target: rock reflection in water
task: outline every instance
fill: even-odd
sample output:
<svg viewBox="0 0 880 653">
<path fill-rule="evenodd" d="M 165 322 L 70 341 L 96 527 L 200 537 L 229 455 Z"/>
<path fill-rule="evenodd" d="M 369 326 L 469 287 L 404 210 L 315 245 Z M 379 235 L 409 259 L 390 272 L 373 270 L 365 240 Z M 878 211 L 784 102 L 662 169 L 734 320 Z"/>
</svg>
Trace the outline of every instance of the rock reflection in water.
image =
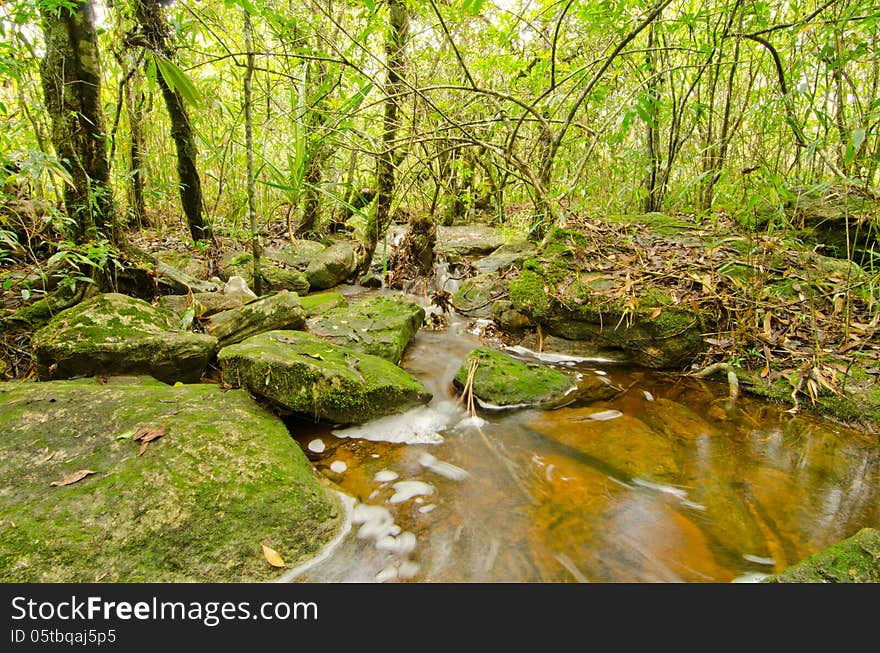
<svg viewBox="0 0 880 653">
<path fill-rule="evenodd" d="M 866 526 L 880 526 L 880 448 L 876 438 L 815 418 L 789 415 L 779 408 L 741 396 L 731 405 L 726 386 L 667 377 L 642 371 L 606 370 L 616 385 L 627 390 L 611 400 L 544 411 L 528 410 L 483 413 L 480 420 L 468 420 L 448 381 L 478 339 L 460 328 L 455 332 L 420 332 L 401 365 L 430 385 L 435 400 L 410 425 L 436 424 L 439 437 L 408 440 L 400 435 L 400 423 L 373 423 L 333 435 L 333 426 L 293 420 L 290 428 L 317 470 L 356 500 L 355 516 L 381 515 L 382 535 L 358 537 L 368 520 L 358 523 L 334 553 L 293 580 L 310 582 L 721 582 L 758 580 L 816 552 Z M 345 461 L 344 475 L 330 470 L 332 461 Z M 321 452 L 307 446 L 318 437 L 326 445 Z M 587 372 L 595 363 L 578 363 Z"/>
</svg>

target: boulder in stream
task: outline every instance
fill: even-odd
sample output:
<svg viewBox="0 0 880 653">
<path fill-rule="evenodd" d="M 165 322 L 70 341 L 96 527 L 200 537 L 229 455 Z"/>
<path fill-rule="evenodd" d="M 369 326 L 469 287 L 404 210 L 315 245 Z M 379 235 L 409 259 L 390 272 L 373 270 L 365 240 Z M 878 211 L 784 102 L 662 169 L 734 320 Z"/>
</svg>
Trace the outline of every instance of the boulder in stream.
<svg viewBox="0 0 880 653">
<path fill-rule="evenodd" d="M 116 293 L 107 293 L 92 297 L 58 314 L 33 336 L 32 345 L 38 377 L 42 380 L 61 379 L 81 376 L 146 374 L 168 383 L 198 381 L 217 349 L 217 339 L 209 335 L 196 333 L 180 328 L 179 319 L 174 313 L 141 300 Z"/>
<path fill-rule="evenodd" d="M 508 408 L 543 405 L 553 405 L 577 390 L 577 379 L 575 375 L 538 363 L 529 363 L 490 348 L 478 347 L 469 353 L 464 363 L 457 372 L 452 383 L 460 390 L 466 388 L 470 372 L 471 361 L 477 361 L 472 383 L 473 393 L 483 408 Z"/>
<path fill-rule="evenodd" d="M 400 295 L 381 295 L 364 299 L 349 306 L 337 308 L 327 312 L 309 324 L 309 332 L 340 345 L 381 357 L 395 364 L 399 362 L 408 344 L 419 330 L 425 318 L 424 308 Z"/>
<path fill-rule="evenodd" d="M 283 570 L 268 565 L 261 548 L 262 541 L 276 550 L 289 568 L 313 558 L 339 533 L 345 512 L 337 495 L 325 486 L 281 421 L 242 390 L 223 391 L 216 384 L 166 385 L 150 378 L 117 377 L 102 385 L 91 379 L 61 381 L 0 383 L 0 479 L 5 490 L 0 495 L 0 523 L 4 524 L 0 553 L 0 582 L 33 583 L 149 582 L 156 583 L 264 582 L 278 579 Z M 142 431 L 155 438 L 145 443 L 134 438 Z"/>
<path fill-rule="evenodd" d="M 299 331 L 277 330 L 257 335 L 221 350 L 218 356 L 224 382 L 236 387 L 244 387 L 254 394 L 267 399 L 284 411 L 299 413 L 342 424 L 360 423 L 428 402 L 433 397 L 421 382 L 399 367 L 385 359 L 335 344 L 319 337 Z"/>
<path fill-rule="evenodd" d="M 508 281 L 496 271 L 490 271 L 468 278 L 463 281 L 453 297 L 453 304 L 457 313 L 468 317 L 489 318 L 493 313 L 493 305 L 507 296 L 508 290 Z"/>
</svg>

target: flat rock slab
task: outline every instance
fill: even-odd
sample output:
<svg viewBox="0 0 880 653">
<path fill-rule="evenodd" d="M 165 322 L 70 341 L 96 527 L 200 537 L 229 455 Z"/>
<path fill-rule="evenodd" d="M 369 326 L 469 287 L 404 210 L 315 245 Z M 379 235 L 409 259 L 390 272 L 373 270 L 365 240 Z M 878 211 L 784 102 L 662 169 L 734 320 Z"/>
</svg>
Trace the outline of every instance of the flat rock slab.
<svg viewBox="0 0 880 653">
<path fill-rule="evenodd" d="M 323 314 L 337 308 L 347 306 L 347 301 L 342 294 L 334 291 L 315 293 L 300 297 L 300 303 L 306 313 L 307 317 L 311 317 Z"/>
<path fill-rule="evenodd" d="M 364 299 L 349 306 L 337 308 L 327 312 L 309 324 L 308 332 L 340 345 L 381 357 L 395 364 L 399 363 L 406 347 L 421 327 L 425 317 L 425 309 L 418 304 L 399 295 L 384 295 Z"/>
<path fill-rule="evenodd" d="M 271 567 L 263 556 L 261 541 L 277 551 L 289 567 L 310 559 L 336 536 L 344 514 L 337 497 L 324 486 L 280 419 L 262 407 L 243 390 L 221 391 L 218 385 L 204 384 L 169 386 L 150 378 L 112 379 L 104 386 L 91 379 L 44 382 L 0 382 L 0 479 L 0 523 L 4 524 L 0 547 L 0 579 L 4 582 L 261 582 L 277 579 L 284 569 Z M 132 438 L 140 428 L 165 431 L 144 446 Z M 72 482 L 74 472 L 91 472 Z"/>
<path fill-rule="evenodd" d="M 266 398 L 282 409 L 342 424 L 359 423 L 428 402 L 433 396 L 419 380 L 387 360 L 346 347 L 342 347 L 316 336 L 299 331 L 279 330 L 257 335 L 235 345 L 223 348 L 218 355 L 224 382 L 234 386 L 246 388 L 255 395 Z"/>
<path fill-rule="evenodd" d="M 179 329 L 180 319 L 169 310 L 153 306 L 142 300 L 115 293 L 108 293 L 93 297 L 58 314 L 33 336 L 32 343 L 38 377 L 42 380 L 71 378 L 79 376 L 145 374 L 166 382 L 194 382 L 200 378 L 217 349 L 217 340 L 212 336 Z"/>
<path fill-rule="evenodd" d="M 852 536 L 808 558 L 789 567 L 780 573 L 767 578 L 763 582 L 781 583 L 880 583 L 880 531 L 873 528 L 864 528 Z"/>
<path fill-rule="evenodd" d="M 496 350 L 483 347 L 478 347 L 469 353 L 453 380 L 455 387 L 462 390 L 466 387 L 472 359 L 477 361 L 472 383 L 473 393 L 483 407 L 490 408 L 508 408 L 547 405 L 551 405 L 577 390 L 577 378 L 573 375 L 542 364 L 525 362 Z"/>
<path fill-rule="evenodd" d="M 203 325 L 208 334 L 217 338 L 219 347 L 230 345 L 262 332 L 281 329 L 298 329 L 304 326 L 306 314 L 300 303 L 298 295 L 285 291 L 259 299 L 239 308 L 221 312 L 214 315 Z"/>
</svg>

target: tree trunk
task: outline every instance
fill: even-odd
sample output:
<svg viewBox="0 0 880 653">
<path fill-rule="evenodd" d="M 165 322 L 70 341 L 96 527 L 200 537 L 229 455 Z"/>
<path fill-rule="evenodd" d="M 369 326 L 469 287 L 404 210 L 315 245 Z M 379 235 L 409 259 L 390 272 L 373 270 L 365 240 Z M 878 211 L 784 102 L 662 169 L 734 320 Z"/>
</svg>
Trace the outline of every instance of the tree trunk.
<svg viewBox="0 0 880 653">
<path fill-rule="evenodd" d="M 204 223 L 202 209 L 203 204 L 201 184 L 196 162 L 197 150 L 193 131 L 183 98 L 177 90 L 170 87 L 160 72 L 157 77 L 171 124 L 171 135 L 175 145 L 177 157 L 177 171 L 180 184 L 180 195 L 182 205 L 193 240 L 202 240 L 210 237 L 210 231 Z M 149 0 L 135 0 L 135 13 L 148 49 L 155 55 L 170 60 L 174 52 L 168 43 L 169 27 L 163 13 L 162 4 Z"/>
<path fill-rule="evenodd" d="M 258 296 L 262 294 L 262 279 L 260 263 L 261 250 L 257 222 L 253 145 L 252 88 L 252 80 L 255 64 L 255 56 L 253 51 L 251 18 L 247 8 L 243 8 L 243 21 L 247 59 L 243 88 L 244 92 L 245 133 L 247 178 L 247 192 L 249 223 L 253 261 L 253 275 L 254 291 Z"/>
<path fill-rule="evenodd" d="M 405 65 L 405 47 L 409 26 L 409 20 L 405 6 L 401 0 L 387 0 L 389 27 L 385 44 L 386 62 L 386 78 L 382 141 L 382 148 L 377 161 L 376 187 L 377 191 L 375 211 L 368 222 L 365 234 L 364 250 L 360 268 L 363 273 L 369 268 L 377 243 L 387 227 L 395 180 L 395 141 L 399 125 L 399 97 L 404 88 L 402 76 Z"/>
<path fill-rule="evenodd" d="M 66 210 L 73 223 L 73 238 L 78 241 L 88 240 L 101 232 L 115 242 L 119 239 L 109 175 L 109 164 L 107 156 L 105 124 L 101 101 L 101 68 L 92 0 L 84 0 L 72 8 L 59 7 L 56 11 L 41 9 L 45 39 L 45 55 L 41 64 L 41 77 L 47 110 L 52 120 L 52 140 L 58 157 L 74 183 L 64 187 L 64 201 Z"/>
<path fill-rule="evenodd" d="M 144 178 L 143 171 L 145 164 L 143 156 L 144 151 L 143 136 L 141 125 L 143 124 L 143 108 L 144 100 L 142 92 L 138 88 L 134 78 L 127 81 L 124 89 L 129 121 L 130 136 L 129 159 L 130 185 L 129 189 L 131 210 L 139 228 L 143 228 L 148 223 L 144 190 Z"/>
</svg>

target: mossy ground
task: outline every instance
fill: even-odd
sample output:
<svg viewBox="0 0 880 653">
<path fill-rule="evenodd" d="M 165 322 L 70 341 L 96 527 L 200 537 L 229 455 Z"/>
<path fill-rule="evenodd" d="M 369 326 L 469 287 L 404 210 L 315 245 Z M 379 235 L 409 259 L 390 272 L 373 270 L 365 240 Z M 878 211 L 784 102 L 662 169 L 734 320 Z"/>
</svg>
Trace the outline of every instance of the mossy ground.
<svg viewBox="0 0 880 653">
<path fill-rule="evenodd" d="M 777 583 L 880 583 L 880 531 L 872 528 L 864 528 L 854 535 L 788 568 L 782 572 L 768 578 L 764 582 Z"/>
<path fill-rule="evenodd" d="M 278 551 L 289 565 L 308 559 L 336 534 L 342 513 L 336 497 L 327 491 L 281 421 L 240 390 L 224 392 L 216 385 L 168 386 L 152 380 L 102 385 L 91 379 L 42 383 L 0 383 L 0 428 L 2 432 L 0 515 L 4 535 L 0 544 L 0 577 L 7 582 L 251 582 L 275 579 L 280 571 L 268 565 L 261 552 L 262 540 Z M 132 436 L 141 427 L 165 426 L 165 435 L 149 443 L 142 456 Z M 81 468 L 96 472 L 71 485 L 56 487 L 49 484 Z"/>
</svg>

